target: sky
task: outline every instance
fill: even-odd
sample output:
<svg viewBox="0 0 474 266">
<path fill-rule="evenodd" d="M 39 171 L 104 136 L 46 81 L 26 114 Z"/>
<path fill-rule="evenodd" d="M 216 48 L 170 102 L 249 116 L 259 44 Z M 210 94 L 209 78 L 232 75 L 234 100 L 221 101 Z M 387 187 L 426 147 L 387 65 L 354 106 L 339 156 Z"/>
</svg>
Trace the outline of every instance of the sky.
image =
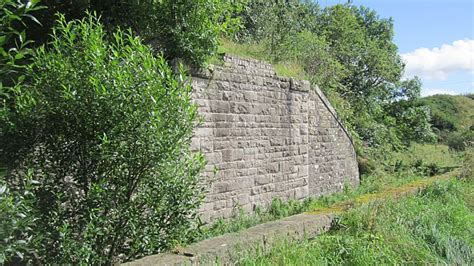
<svg viewBox="0 0 474 266">
<path fill-rule="evenodd" d="M 474 93 L 474 0 L 352 0 L 353 5 L 362 5 L 372 8 L 383 18 L 393 17 L 395 34 L 394 41 L 398 46 L 400 54 L 406 65 L 405 72 L 405 77 L 409 78 L 415 76 L 421 77 L 422 85 L 422 96 L 438 94 L 455 94 Z M 322 7 L 346 2 L 348 0 L 316 0 Z"/>
</svg>

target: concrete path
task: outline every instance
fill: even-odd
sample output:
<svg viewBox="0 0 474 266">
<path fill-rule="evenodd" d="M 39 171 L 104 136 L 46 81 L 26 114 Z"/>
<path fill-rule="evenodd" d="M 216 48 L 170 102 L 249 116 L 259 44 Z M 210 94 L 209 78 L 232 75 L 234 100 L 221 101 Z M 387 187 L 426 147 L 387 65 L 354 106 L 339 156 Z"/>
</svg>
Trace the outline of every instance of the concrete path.
<svg viewBox="0 0 474 266">
<path fill-rule="evenodd" d="M 362 195 L 350 200 L 337 203 L 327 208 L 317 209 L 313 211 L 258 225 L 241 231 L 236 233 L 231 233 L 198 242 L 180 250 L 179 254 L 173 254 L 169 253 L 149 256 L 132 262 L 125 263 L 124 265 L 133 266 L 156 265 L 184 265 L 235 264 L 238 260 L 239 252 L 245 251 L 259 246 L 264 248 L 269 247 L 274 243 L 283 238 L 293 240 L 302 240 L 305 238 L 312 238 L 330 229 L 332 220 L 340 213 L 356 205 L 396 198 L 415 193 L 438 180 L 447 179 L 455 175 L 455 173 L 451 172 L 438 176 L 417 180 L 401 186 L 388 188 L 378 193 Z"/>
</svg>

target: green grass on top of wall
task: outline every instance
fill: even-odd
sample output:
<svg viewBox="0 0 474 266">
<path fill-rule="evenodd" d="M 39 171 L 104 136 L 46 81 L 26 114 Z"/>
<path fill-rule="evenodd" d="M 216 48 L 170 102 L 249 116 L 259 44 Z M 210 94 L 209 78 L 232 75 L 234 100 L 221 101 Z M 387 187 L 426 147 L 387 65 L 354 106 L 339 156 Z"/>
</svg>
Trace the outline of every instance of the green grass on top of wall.
<svg viewBox="0 0 474 266">
<path fill-rule="evenodd" d="M 271 63 L 275 68 L 277 75 L 284 77 L 292 77 L 300 80 L 309 79 L 302 66 L 296 62 L 274 62 L 266 55 L 268 54 L 264 45 L 260 44 L 240 44 L 227 39 L 222 38 L 219 45 L 218 54 L 224 53 L 234 55 L 246 59 L 253 59 L 265 61 Z M 209 63 L 214 64 L 220 64 L 218 57 L 217 56 L 210 59 Z"/>
</svg>

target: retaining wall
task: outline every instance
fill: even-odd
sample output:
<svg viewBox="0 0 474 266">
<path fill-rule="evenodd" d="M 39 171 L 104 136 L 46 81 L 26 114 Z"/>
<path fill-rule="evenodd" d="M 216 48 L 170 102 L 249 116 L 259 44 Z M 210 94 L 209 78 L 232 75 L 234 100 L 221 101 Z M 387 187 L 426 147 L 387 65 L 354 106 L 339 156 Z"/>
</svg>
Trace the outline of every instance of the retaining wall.
<svg viewBox="0 0 474 266">
<path fill-rule="evenodd" d="M 316 87 L 312 88 L 309 82 L 279 77 L 271 65 L 261 61 L 243 59 L 225 55 L 223 65 L 215 66 L 213 70 L 193 73 L 193 98 L 203 119 L 202 125 L 196 130 L 192 142 L 192 149 L 202 151 L 209 162 L 204 172 L 208 191 L 205 201 L 201 208 L 201 216 L 204 221 L 231 217 L 240 208 L 247 212 L 253 211 L 258 206 L 268 206 L 273 198 L 290 199 L 302 199 L 312 196 L 318 196 L 341 191 L 345 183 L 356 186 L 359 182 L 358 171 L 354 148 L 350 138 L 324 94 Z"/>
</svg>

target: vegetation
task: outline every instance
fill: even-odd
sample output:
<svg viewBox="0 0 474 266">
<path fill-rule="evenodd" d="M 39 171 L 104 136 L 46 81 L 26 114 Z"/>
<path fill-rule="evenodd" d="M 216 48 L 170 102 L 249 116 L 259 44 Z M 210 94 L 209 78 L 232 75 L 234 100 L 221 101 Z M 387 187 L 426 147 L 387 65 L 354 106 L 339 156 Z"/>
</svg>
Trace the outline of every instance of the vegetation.
<svg viewBox="0 0 474 266">
<path fill-rule="evenodd" d="M 431 122 L 433 130 L 437 133 L 439 142 L 443 142 L 449 145 L 450 149 L 462 151 L 465 150 L 467 146 L 472 146 L 474 141 L 474 100 L 468 95 L 450 96 L 452 95 L 434 95 L 436 96 L 425 97 L 422 101 L 431 107 L 432 117 Z"/>
<path fill-rule="evenodd" d="M 365 205 L 342 214 L 338 222 L 333 225 L 331 231 L 312 240 L 307 240 L 300 243 L 283 241 L 267 250 L 261 248 L 250 252 L 240 260 L 237 264 L 248 265 L 268 265 L 341 264 L 363 265 L 372 264 L 445 264 L 468 265 L 473 263 L 474 251 L 473 243 L 474 239 L 474 212 L 472 208 L 474 189 L 473 180 L 453 180 L 437 183 L 414 196 L 395 201 Z"/>
<path fill-rule="evenodd" d="M 234 217 L 226 220 L 221 219 L 209 226 L 201 226 L 191 237 L 187 242 L 193 242 L 227 233 L 236 232 L 258 224 L 309 211 L 331 208 L 335 205 L 345 202 L 352 202 L 359 198 L 369 197 L 373 196 L 377 193 L 385 191 L 388 189 L 395 189 L 411 182 L 420 182 L 431 176 L 446 173 L 456 168 L 460 167 L 465 171 L 470 173 L 472 172 L 470 163 L 473 158 L 471 152 L 464 154 L 450 151 L 446 145 L 437 145 L 415 144 L 406 151 L 393 153 L 388 156 L 370 173 L 362 176 L 360 186 L 356 188 L 345 187 L 344 192 L 315 198 L 308 198 L 303 201 L 292 200 L 285 202 L 275 198 L 267 209 L 258 208 L 255 213 L 247 214 L 238 209 Z M 462 176 L 468 176 L 467 173 Z"/>
<path fill-rule="evenodd" d="M 474 125 L 474 100 L 466 95 L 434 95 L 422 99 L 422 102 L 426 103 L 430 107 L 432 114 L 432 126 L 439 131 L 453 131 L 458 130 L 460 131 L 467 130 Z"/>
<path fill-rule="evenodd" d="M 186 236 L 202 197 L 201 190 L 198 186 L 203 160 L 201 156 L 191 154 L 188 146 L 196 123 L 197 109 L 190 101 L 191 86 L 182 72 L 174 74 L 163 58 L 154 56 L 150 48 L 142 44 L 140 39 L 127 32 L 115 31 L 113 41 L 106 41 L 104 29 L 93 16 L 67 23 L 62 15 L 55 28 L 51 45 L 38 49 L 28 70 L 29 82 L 19 87 L 15 96 L 16 107 L 3 124 L 2 160 L 8 167 L 7 180 L 12 191 L 34 195 L 27 201 L 14 195 L 8 195 L 2 214 L 10 216 L 10 204 L 30 212 L 17 220 L 20 227 L 27 221 L 30 232 L 17 228 L 22 233 L 13 236 L 17 242 L 29 240 L 34 253 L 24 253 L 18 248 L 16 256 L 41 262 L 56 263 L 110 263 L 118 258 L 129 259 L 165 249 Z M 2 232 L 1 239 L 7 239 L 11 232 Z M 11 218 L 2 220 L 2 225 L 13 222 Z"/>
<path fill-rule="evenodd" d="M 110 264 L 168 250 L 178 243 L 186 243 L 332 204 L 444 172 L 461 165 L 461 177 L 472 177 L 472 97 L 435 97 L 419 100 L 420 83 L 418 79 L 402 80 L 403 66 L 393 40 L 393 22 L 364 7 L 341 5 L 322 8 L 310 1 L 223 0 L 69 1 L 38 0 L 22 1 L 4 0 L 0 5 L 0 244 L 0 264 Z M 217 51 L 271 61 L 280 75 L 308 79 L 322 87 L 351 131 L 356 142 L 363 184 L 357 189 L 346 188 L 344 193 L 300 202 L 275 199 L 268 210 L 259 210 L 253 215 L 240 214 L 233 220 L 202 227 L 195 214 L 203 195 L 199 174 L 204 165 L 203 156 L 189 152 L 189 142 L 197 122 L 197 109 L 190 101 L 191 85 L 184 71 L 171 71 L 170 63 L 178 61 L 200 66 L 213 62 Z M 392 203 L 386 207 L 374 206 L 362 207 L 343 216 L 340 224 L 319 240 L 287 245 L 288 251 L 280 252 L 278 245 L 272 252 L 298 254 L 297 263 L 314 256 L 326 263 L 387 262 L 470 263 L 472 259 L 472 234 L 460 234 L 472 226 L 472 184 L 472 179 L 436 186 L 411 199 Z M 422 145 L 412 143 L 433 141 L 433 129 L 448 146 Z M 287 259 L 271 255 L 272 262 L 283 262 Z M 262 252 L 256 259 L 269 259 Z M 242 263 L 257 263 L 248 257 Z M 432 108 L 432 119 L 427 105 Z"/>
<path fill-rule="evenodd" d="M 419 79 L 401 80 L 404 66 L 398 54 L 396 46 L 393 42 L 393 20 L 381 18 L 374 11 L 364 7 L 357 7 L 350 5 L 336 5 L 321 9 L 318 5 L 308 1 L 274 1 L 250 0 L 242 15 L 243 28 L 232 37 L 244 49 L 243 53 L 251 56 L 260 53 L 258 57 L 288 66 L 300 66 L 306 75 L 296 74 L 309 78 L 325 91 L 359 144 L 359 155 L 365 155 L 361 144 L 376 149 L 398 149 L 412 141 L 432 141 L 434 137 L 429 124 L 429 109 L 419 103 L 420 83 Z M 295 71 L 284 71 L 288 73 L 301 73 L 297 67 Z M 227 43 L 223 47 L 232 46 Z"/>
<path fill-rule="evenodd" d="M 133 33 L 141 38 L 143 43 L 151 46 L 156 50 L 163 53 L 167 59 L 181 59 L 190 64 L 203 65 L 209 57 L 213 55 L 217 50 L 219 36 L 234 31 L 239 24 L 239 19 L 232 15 L 241 11 L 242 5 L 241 1 L 221 0 L 195 0 L 191 1 L 181 0 L 163 0 L 159 1 L 149 0 L 116 1 L 112 0 L 93 1 L 89 0 L 77 1 L 66 1 L 45 0 L 41 1 L 47 8 L 36 14 L 45 27 L 33 27 L 30 33 L 31 38 L 41 43 L 48 43 L 48 34 L 55 23 L 55 14 L 59 12 L 65 15 L 68 20 L 80 19 L 86 16 L 87 11 L 97 13 L 108 32 L 111 33 L 118 27 L 132 30 Z"/>
<path fill-rule="evenodd" d="M 12 105 L 12 94 L 15 89 L 14 86 L 26 78 L 23 74 L 26 63 L 33 52 L 30 46 L 33 41 L 27 40 L 25 28 L 27 20 L 39 23 L 34 16 L 30 15 L 35 11 L 41 9 L 37 1 L 32 1 L 25 4 L 20 1 L 8 0 L 3 0 L 0 4 L 0 118 L 5 115 L 5 111 Z"/>
</svg>

